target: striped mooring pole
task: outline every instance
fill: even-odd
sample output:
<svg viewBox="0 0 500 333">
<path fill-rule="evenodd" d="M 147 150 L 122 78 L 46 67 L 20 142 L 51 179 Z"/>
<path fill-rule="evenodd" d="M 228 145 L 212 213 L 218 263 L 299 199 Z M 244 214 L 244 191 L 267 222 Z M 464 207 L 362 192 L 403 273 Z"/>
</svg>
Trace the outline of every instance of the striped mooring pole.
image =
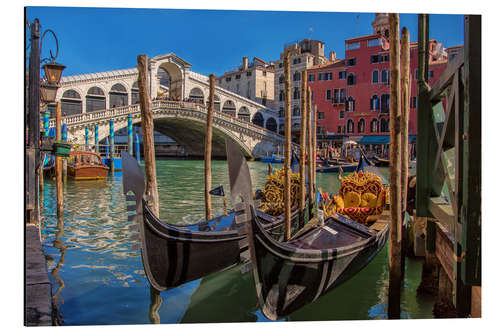
<svg viewBox="0 0 500 333">
<path fill-rule="evenodd" d="M 128 142 L 128 153 L 131 155 L 133 155 L 133 131 L 132 120 L 132 116 L 130 113 L 127 118 L 128 122 L 127 126 Z"/>
<path fill-rule="evenodd" d="M 106 158 L 109 158 L 110 154 L 109 145 L 109 141 L 107 137 L 106 138 L 105 144 L 106 148 Z"/>
<path fill-rule="evenodd" d="M 110 135 L 109 134 L 110 140 L 110 167 L 112 174 L 114 171 L 114 120 L 112 119 L 110 119 L 109 127 Z"/>
<path fill-rule="evenodd" d="M 44 112 L 43 118 L 44 136 L 48 136 L 49 132 L 49 114 L 50 114 L 48 110 Z"/>
<path fill-rule="evenodd" d="M 95 132 L 94 130 L 95 134 L 94 136 L 95 142 L 95 151 L 98 155 L 99 153 L 99 138 L 98 140 L 99 136 L 98 134 L 99 126 L 97 125 L 95 125 Z"/>
<path fill-rule="evenodd" d="M 67 126 L 66 124 L 62 124 L 62 141 L 65 142 L 67 141 Z"/>
<path fill-rule="evenodd" d="M 136 152 L 136 154 L 137 162 L 140 163 L 140 145 L 138 133 L 136 133 L 135 136 Z"/>
<path fill-rule="evenodd" d="M 89 149 L 89 130 L 88 126 L 85 126 L 85 150 L 88 151 Z"/>
</svg>

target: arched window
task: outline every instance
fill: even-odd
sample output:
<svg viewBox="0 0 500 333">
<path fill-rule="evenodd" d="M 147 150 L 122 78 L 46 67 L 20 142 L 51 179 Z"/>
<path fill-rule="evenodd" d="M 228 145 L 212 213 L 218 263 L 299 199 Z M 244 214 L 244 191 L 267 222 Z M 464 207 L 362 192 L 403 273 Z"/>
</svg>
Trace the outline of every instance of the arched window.
<svg viewBox="0 0 500 333">
<path fill-rule="evenodd" d="M 382 94 L 381 97 L 381 113 L 388 113 L 390 108 L 390 95 L 388 94 Z"/>
<path fill-rule="evenodd" d="M 98 110 L 105 110 L 106 108 L 106 98 L 104 92 L 101 88 L 95 86 L 90 88 L 87 92 L 86 99 L 86 112 L 90 112 Z"/>
<path fill-rule="evenodd" d="M 77 91 L 73 90 L 68 90 L 63 93 L 61 100 L 61 111 L 63 116 L 66 115 L 70 115 L 82 113 L 82 103 L 80 94 Z"/>
<path fill-rule="evenodd" d="M 284 83 L 285 79 L 284 75 L 280 75 L 279 79 L 279 83 L 282 84 Z"/>
<path fill-rule="evenodd" d="M 298 88 L 294 88 L 293 97 L 293 99 L 300 99 L 300 90 Z"/>
<path fill-rule="evenodd" d="M 358 121 L 358 133 L 364 133 L 365 131 L 365 120 L 363 118 Z"/>
<path fill-rule="evenodd" d="M 382 69 L 381 76 L 381 82 L 383 83 L 387 83 L 389 82 L 388 75 L 388 71 L 384 69 L 383 71 Z"/>
<path fill-rule="evenodd" d="M 242 106 L 244 107 L 241 107 L 238 113 L 238 119 L 241 119 L 250 122 L 250 113 L 246 106 Z"/>
<path fill-rule="evenodd" d="M 372 73 L 372 83 L 378 83 L 379 79 L 379 72 L 378 70 L 374 70 Z"/>
<path fill-rule="evenodd" d="M 301 73 L 299 72 L 295 72 L 293 75 L 293 81 L 300 81 L 301 79 Z"/>
<path fill-rule="evenodd" d="M 356 83 L 356 79 L 354 74 L 352 73 L 350 73 L 347 77 L 347 85 L 355 85 Z"/>
<path fill-rule="evenodd" d="M 371 99 L 370 100 L 370 110 L 379 110 L 379 97 L 377 95 L 373 95 Z"/>
<path fill-rule="evenodd" d="M 277 123 L 275 119 L 271 117 L 272 118 L 268 118 L 266 122 L 266 129 L 267 129 L 271 131 L 276 132 L 277 130 Z"/>
<path fill-rule="evenodd" d="M 191 90 L 189 94 L 189 99 L 193 102 L 200 103 L 204 103 L 204 95 L 201 89 L 197 87 L 196 87 L 192 89 Z"/>
<path fill-rule="evenodd" d="M 263 127 L 264 125 L 264 119 L 261 113 L 260 112 L 256 112 L 252 119 L 252 123 L 259 126 Z"/>
<path fill-rule="evenodd" d="M 353 97 L 351 96 L 349 96 L 349 97 L 346 101 L 345 105 L 346 111 L 355 111 L 355 101 Z"/>
<path fill-rule="evenodd" d="M 354 121 L 352 119 L 348 119 L 347 124 L 347 133 L 354 133 Z"/>
<path fill-rule="evenodd" d="M 389 122 L 388 118 L 387 121 L 385 118 L 381 118 L 380 123 L 380 132 L 389 132 Z"/>
<path fill-rule="evenodd" d="M 300 110 L 299 106 L 295 105 L 293 108 L 292 116 L 295 117 L 300 116 Z"/>
<path fill-rule="evenodd" d="M 279 94 L 279 101 L 284 101 L 284 92 L 282 89 Z"/>
<path fill-rule="evenodd" d="M 233 117 L 235 117 L 236 113 L 236 108 L 234 102 L 230 101 L 232 100 L 227 100 L 224 104 L 222 110 L 222 112 Z"/>
<path fill-rule="evenodd" d="M 114 85 L 113 85 L 109 93 L 109 108 L 121 106 L 128 105 L 128 94 L 126 88 L 122 85 L 118 83 Z"/>
<path fill-rule="evenodd" d="M 138 82 L 136 81 L 133 85 L 131 91 L 131 104 L 136 104 L 140 103 L 139 94 Z"/>
<path fill-rule="evenodd" d="M 371 133 L 377 133 L 378 131 L 378 121 L 375 117 L 370 123 L 370 129 Z"/>
</svg>

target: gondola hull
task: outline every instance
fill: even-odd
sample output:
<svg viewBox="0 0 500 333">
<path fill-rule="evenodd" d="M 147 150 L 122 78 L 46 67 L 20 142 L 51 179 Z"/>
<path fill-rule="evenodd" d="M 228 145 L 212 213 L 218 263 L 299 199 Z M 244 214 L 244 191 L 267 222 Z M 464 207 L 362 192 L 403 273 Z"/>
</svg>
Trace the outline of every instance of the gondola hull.
<svg viewBox="0 0 500 333">
<path fill-rule="evenodd" d="M 351 164 L 339 165 L 333 165 L 320 167 L 316 169 L 316 172 L 321 173 L 338 173 L 341 167 L 344 173 L 345 172 L 351 172 L 355 171 L 358 165 L 358 163 L 349 163 Z"/>
<path fill-rule="evenodd" d="M 259 217 L 255 217 L 250 223 L 253 232 L 248 233 L 253 267 L 253 273 L 257 296 L 263 313 L 267 318 L 274 320 L 287 316 L 307 304 L 312 302 L 336 286 L 352 277 L 371 261 L 376 254 L 382 249 L 386 241 L 388 233 L 388 224 L 377 232 L 342 217 L 348 224 L 334 218 L 328 218 L 323 226 L 315 228 L 298 238 L 286 243 L 281 243 L 271 239 L 258 224 Z"/>
</svg>

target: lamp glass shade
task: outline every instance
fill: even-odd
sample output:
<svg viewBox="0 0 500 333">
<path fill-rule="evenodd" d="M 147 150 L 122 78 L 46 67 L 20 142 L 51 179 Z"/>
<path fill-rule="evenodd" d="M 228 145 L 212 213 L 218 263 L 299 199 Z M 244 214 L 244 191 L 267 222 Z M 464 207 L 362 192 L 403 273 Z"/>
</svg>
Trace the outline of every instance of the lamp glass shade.
<svg viewBox="0 0 500 333">
<path fill-rule="evenodd" d="M 53 62 L 52 63 L 48 63 L 42 66 L 45 72 L 45 76 L 48 83 L 51 84 L 55 85 L 59 84 L 62 74 L 63 70 L 67 67 L 66 66 Z"/>
<path fill-rule="evenodd" d="M 40 90 L 41 100 L 46 103 L 51 103 L 55 102 L 58 88 L 58 85 L 49 84 L 45 82 L 40 85 Z"/>
</svg>

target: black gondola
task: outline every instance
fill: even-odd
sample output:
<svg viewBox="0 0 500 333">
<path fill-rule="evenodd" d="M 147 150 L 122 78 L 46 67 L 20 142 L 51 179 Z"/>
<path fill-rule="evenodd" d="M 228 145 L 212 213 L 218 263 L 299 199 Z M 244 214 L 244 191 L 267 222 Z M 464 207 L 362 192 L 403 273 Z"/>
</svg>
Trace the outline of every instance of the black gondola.
<svg viewBox="0 0 500 333">
<path fill-rule="evenodd" d="M 353 276 L 372 260 L 377 253 L 382 249 L 388 236 L 389 224 L 387 218 L 382 218 L 369 228 L 338 214 L 328 217 L 323 223 L 309 229 L 286 243 L 272 238 L 262 226 L 263 221 L 255 209 L 250 195 L 241 194 L 251 215 L 247 222 L 248 231 L 247 236 L 250 250 L 254 282 L 259 303 L 263 313 L 268 319 L 274 320 L 288 315 L 316 299 L 337 285 Z M 241 171 L 248 168 L 246 162 Z"/>
<path fill-rule="evenodd" d="M 124 151 L 122 155 L 123 179 L 123 190 L 128 201 L 135 201 L 135 205 L 128 206 L 128 210 L 136 212 L 135 218 L 128 218 L 137 220 L 140 239 L 140 245 L 144 270 L 149 281 L 154 288 L 160 291 L 175 287 L 231 266 L 240 262 L 240 256 L 245 257 L 244 252 L 248 250 L 248 246 L 245 235 L 245 218 L 242 212 L 244 206 L 240 204 L 226 215 L 187 226 L 172 225 L 159 219 L 151 210 L 144 197 L 145 186 L 143 172 L 135 159 Z M 258 211 L 262 226 L 271 236 L 277 239 L 282 238 L 283 218 L 276 218 Z M 234 167 L 230 166 L 231 196 L 234 204 L 233 195 L 241 186 Z M 298 211 L 293 218 L 293 228 L 298 228 Z M 228 147 L 228 154 L 230 149 L 240 149 L 234 146 Z M 244 186 L 245 192 L 248 187 Z"/>
</svg>

